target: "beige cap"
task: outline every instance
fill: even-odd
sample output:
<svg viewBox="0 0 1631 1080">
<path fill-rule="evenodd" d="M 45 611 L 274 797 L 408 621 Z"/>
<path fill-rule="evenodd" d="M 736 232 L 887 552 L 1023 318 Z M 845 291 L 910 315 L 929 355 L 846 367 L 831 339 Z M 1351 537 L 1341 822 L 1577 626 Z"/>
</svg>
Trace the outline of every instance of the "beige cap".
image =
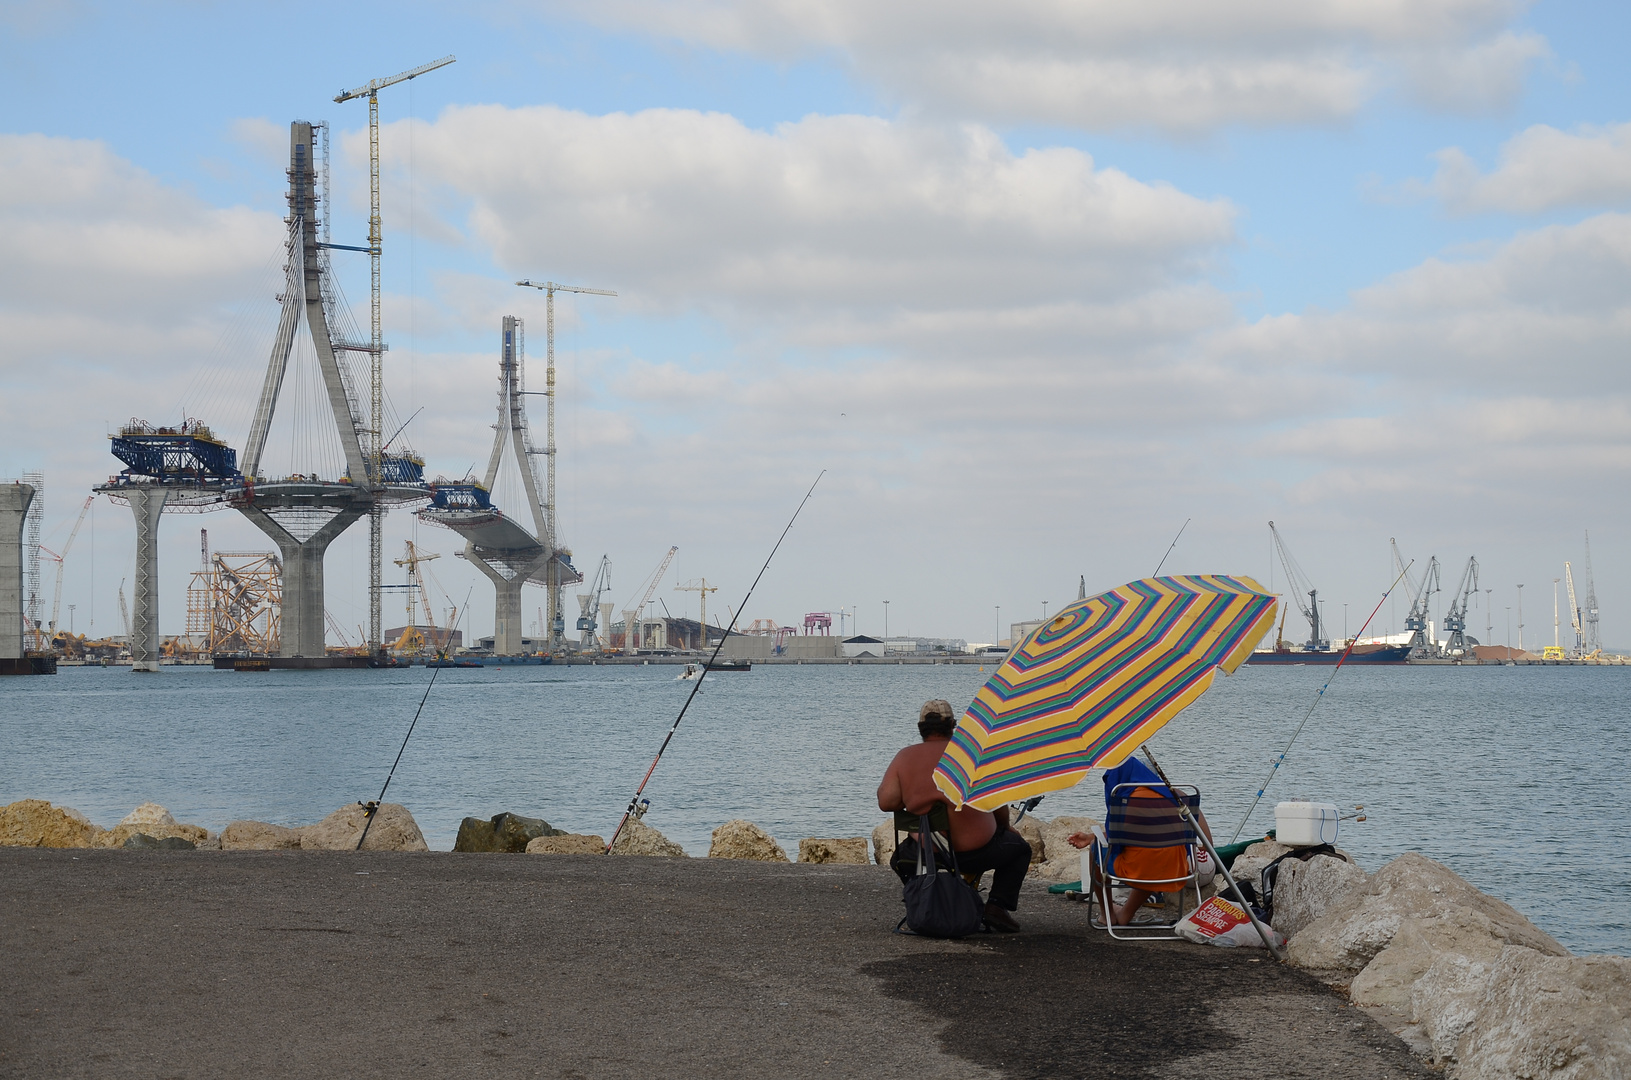
<svg viewBox="0 0 1631 1080">
<path fill-rule="evenodd" d="M 920 710 L 920 723 L 932 716 L 943 716 L 947 718 L 952 718 L 956 715 L 949 702 L 943 699 L 933 699 L 925 702 Z"/>
</svg>

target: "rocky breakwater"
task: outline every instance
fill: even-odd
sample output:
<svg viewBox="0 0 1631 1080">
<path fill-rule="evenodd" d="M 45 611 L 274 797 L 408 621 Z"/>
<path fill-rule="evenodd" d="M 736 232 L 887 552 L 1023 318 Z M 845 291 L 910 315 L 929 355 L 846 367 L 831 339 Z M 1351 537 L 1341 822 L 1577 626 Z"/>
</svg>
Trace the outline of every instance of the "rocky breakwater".
<svg viewBox="0 0 1631 1080">
<path fill-rule="evenodd" d="M 365 806 L 354 803 L 341 808 L 315 824 L 291 828 L 258 821 L 234 821 L 221 831 L 220 842 L 222 848 L 232 850 L 355 850 L 367 819 Z M 404 805 L 387 803 L 378 805 L 361 849 L 369 851 L 429 851 L 418 824 Z"/>
<path fill-rule="evenodd" d="M 0 845 L 63 848 L 193 849 L 219 847 L 218 838 L 202 827 L 178 822 L 165 807 L 152 802 L 141 804 L 111 829 L 102 829 L 74 808 L 56 806 L 44 800 L 21 800 L 0 808 Z"/>
<path fill-rule="evenodd" d="M 1405 854 L 1368 875 L 1350 863 L 1327 856 L 1281 862 L 1275 893 L 1275 927 L 1288 936 L 1288 961 L 1346 989 L 1354 1005 L 1367 1009 L 1455 1080 L 1490 1080 L 1513 1077 L 1588 1080 L 1631 1077 L 1631 959 L 1607 956 L 1576 957 L 1505 902 L 1478 890 L 1445 866 L 1417 854 Z M 1285 849 L 1267 842 L 1250 848 L 1235 864 L 1236 877 L 1246 877 Z"/>
</svg>

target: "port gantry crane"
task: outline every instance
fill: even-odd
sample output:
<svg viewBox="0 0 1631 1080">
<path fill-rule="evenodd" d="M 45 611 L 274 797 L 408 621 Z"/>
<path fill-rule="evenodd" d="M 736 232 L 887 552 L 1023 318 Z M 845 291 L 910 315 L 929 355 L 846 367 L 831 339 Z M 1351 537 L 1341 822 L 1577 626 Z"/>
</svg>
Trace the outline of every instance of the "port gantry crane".
<svg viewBox="0 0 1631 1080">
<path fill-rule="evenodd" d="M 540 538 L 552 555 L 547 571 L 548 633 L 551 652 L 564 633 L 564 618 L 560 610 L 561 580 L 553 555 L 558 545 L 558 531 L 556 521 L 556 448 L 555 425 L 556 403 L 556 375 L 554 353 L 554 295 L 556 291 L 616 297 L 615 291 L 565 285 L 549 281 L 537 283 L 524 279 L 516 282 L 517 286 L 538 289 L 546 293 L 546 389 L 543 393 L 547 403 L 546 440 L 546 524 L 548 535 Z"/>
<path fill-rule="evenodd" d="M 1597 657 L 1601 652 L 1601 646 L 1598 623 L 1599 613 L 1592 570 L 1589 536 L 1589 531 L 1585 536 L 1585 573 L 1586 595 L 1583 614 L 1584 630 L 1584 648 L 1586 656 Z"/>
<path fill-rule="evenodd" d="M 597 631 L 603 594 L 610 588 L 610 565 L 608 556 L 603 555 L 587 594 L 578 594 L 580 614 L 575 627 L 582 632 L 580 648 L 586 651 L 592 647 L 604 651 L 606 643 L 599 640 Z"/>
<path fill-rule="evenodd" d="M 367 96 L 369 109 L 370 184 L 370 217 L 367 253 L 370 257 L 371 281 L 371 339 L 369 348 L 371 380 L 370 447 L 371 483 L 376 489 L 383 484 L 382 462 L 384 446 L 382 356 L 385 349 L 382 337 L 381 306 L 381 266 L 382 232 L 380 208 L 380 173 L 378 91 L 455 62 L 455 55 L 448 56 L 386 78 L 372 80 L 364 85 L 337 95 L 333 101 L 340 103 Z M 382 551 L 384 503 L 376 497 L 370 507 L 370 626 L 368 647 L 376 652 L 381 646 Z"/>
<path fill-rule="evenodd" d="M 1317 590 L 1313 586 L 1285 545 L 1273 521 L 1269 521 L 1269 528 L 1286 574 L 1288 583 L 1299 608 L 1310 626 L 1310 639 L 1301 646 L 1303 651 L 1321 652 L 1330 650 L 1330 641 L 1322 635 L 1321 615 L 1319 611 Z"/>
<path fill-rule="evenodd" d="M 624 610 L 624 653 L 632 655 L 639 646 L 641 634 L 640 623 L 645 610 L 678 550 L 677 546 L 671 546 L 650 579 L 644 594 L 636 608 Z"/>
<path fill-rule="evenodd" d="M 1395 540 L 1391 540 L 1396 571 L 1404 575 L 1412 598 L 1405 622 L 1406 629 L 1411 633 L 1408 657 L 1415 659 L 1436 657 L 1440 649 L 1430 633 L 1431 624 L 1429 613 L 1432 594 L 1440 590 L 1440 567 L 1436 556 L 1431 557 L 1419 586 L 1410 577 Z"/>
<path fill-rule="evenodd" d="M 1444 617 L 1444 626 L 1447 636 L 1445 654 L 1452 657 L 1463 657 L 1471 654 L 1473 646 L 1477 644 L 1476 639 L 1468 638 L 1465 633 L 1467 609 L 1472 598 L 1478 591 L 1478 565 L 1475 557 L 1470 556 L 1456 592 Z"/>
<path fill-rule="evenodd" d="M 1565 578 L 1571 616 L 1571 626 L 1575 636 L 1572 654 L 1576 659 L 1585 656 L 1585 647 L 1584 632 L 1581 609 L 1577 600 L 1571 562 L 1565 560 Z"/>
</svg>

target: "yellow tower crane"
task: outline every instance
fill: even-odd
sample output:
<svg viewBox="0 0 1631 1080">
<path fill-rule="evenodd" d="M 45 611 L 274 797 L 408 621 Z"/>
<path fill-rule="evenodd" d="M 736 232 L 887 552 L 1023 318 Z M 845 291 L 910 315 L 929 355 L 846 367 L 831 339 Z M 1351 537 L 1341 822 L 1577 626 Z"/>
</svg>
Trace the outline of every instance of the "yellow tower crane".
<svg viewBox="0 0 1631 1080">
<path fill-rule="evenodd" d="M 420 564 L 439 558 L 440 553 L 422 554 L 413 542 L 405 541 L 405 554 L 403 558 L 393 560 L 395 565 L 407 567 L 408 582 L 406 589 L 406 604 L 407 626 L 398 644 L 398 648 L 410 648 L 415 652 L 424 644 L 424 637 L 417 633 L 417 624 L 415 616 L 416 596 L 423 596 L 423 605 L 427 623 L 432 631 L 432 641 L 436 640 L 437 631 L 431 603 L 425 593 L 423 582 L 419 569 Z M 408 645 L 409 639 L 418 637 L 418 644 Z"/>
<path fill-rule="evenodd" d="M 381 293 L 381 257 L 382 235 L 380 208 L 380 177 L 378 91 L 455 62 L 455 57 L 451 55 L 387 78 L 375 79 L 360 87 L 340 93 L 333 100 L 338 103 L 366 96 L 369 106 L 370 184 L 370 219 L 368 245 L 371 267 L 371 302 L 370 387 L 371 397 L 369 453 L 370 461 L 370 486 L 376 489 L 382 487 L 383 415 Z M 381 635 L 382 554 L 384 506 L 376 496 L 370 509 L 370 626 L 368 645 L 371 651 L 379 650 Z"/>
<path fill-rule="evenodd" d="M 704 650 L 708 649 L 708 630 L 706 622 L 706 602 L 708 593 L 718 591 L 719 586 L 709 586 L 705 578 L 700 578 L 675 587 L 675 591 L 699 591 L 699 621 L 700 627 L 699 648 Z"/>
</svg>

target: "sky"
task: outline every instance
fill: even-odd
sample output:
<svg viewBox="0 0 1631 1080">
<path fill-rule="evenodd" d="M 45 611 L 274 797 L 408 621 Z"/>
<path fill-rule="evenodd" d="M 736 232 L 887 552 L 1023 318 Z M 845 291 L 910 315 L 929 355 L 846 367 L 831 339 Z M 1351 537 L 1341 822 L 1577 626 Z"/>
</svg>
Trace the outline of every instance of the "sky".
<svg viewBox="0 0 1631 1080">
<path fill-rule="evenodd" d="M 380 93 L 386 383 L 429 476 L 481 471 L 492 441 L 500 319 L 526 319 L 529 387 L 543 382 L 544 297 L 512 283 L 525 276 L 617 291 L 617 298 L 557 296 L 559 523 L 580 569 L 611 561 L 611 603 L 630 607 L 670 546 L 679 548 L 651 603 L 695 616 L 697 595 L 674 586 L 705 577 L 728 620 L 810 483 L 816 491 L 741 617 L 789 623 L 830 610 L 855 632 L 997 638 L 1014 622 L 1153 572 L 1183 527 L 1162 572 L 1240 574 L 1285 591 L 1267 524 L 1272 519 L 1338 632 L 1356 632 L 1393 580 L 1392 539 L 1418 575 L 1433 556 L 1443 565 L 1438 619 L 1475 556 L 1483 592 L 1467 619 L 1477 637 L 1516 642 L 1521 583 L 1525 645 L 1551 643 L 1550 582 L 1572 562 L 1582 603 L 1587 532 L 1605 643 L 1631 648 L 1631 523 L 1623 496 L 1631 452 L 1631 77 L 1617 52 L 1631 27 L 1625 5 L 1416 0 L 895 3 L 702 0 L 434 4 L 10 3 L 0 7 L 0 477 L 46 473 L 45 545 L 58 549 L 93 486 L 117 470 L 105 437 L 126 421 L 200 419 L 242 447 L 276 327 L 290 121 L 331 124 L 334 242 L 363 244 L 367 231 L 367 107 L 336 93 L 452 53 L 457 63 Z M 62 625 L 118 633 L 117 589 L 134 575 L 130 511 L 98 498 L 63 567 Z M 246 519 L 227 511 L 162 522 L 161 633 L 180 633 L 203 527 L 216 551 L 270 548 Z M 457 556 L 458 538 L 395 511 L 386 526 L 390 559 L 411 539 L 432 553 L 436 607 L 467 606 L 465 630 L 491 633 L 492 589 Z M 295 358 L 262 471 L 332 473 L 306 348 Z M 356 525 L 329 549 L 327 607 L 352 638 L 367 616 L 366 525 Z M 367 258 L 334 253 L 358 325 L 367 326 Z M 1379 611 L 1370 632 L 1402 630 L 1402 588 Z M 494 500 L 519 512 L 513 475 Z M 543 398 L 531 398 L 532 428 L 543 442 Z M 529 633 L 544 596 L 527 590 Z"/>
</svg>

